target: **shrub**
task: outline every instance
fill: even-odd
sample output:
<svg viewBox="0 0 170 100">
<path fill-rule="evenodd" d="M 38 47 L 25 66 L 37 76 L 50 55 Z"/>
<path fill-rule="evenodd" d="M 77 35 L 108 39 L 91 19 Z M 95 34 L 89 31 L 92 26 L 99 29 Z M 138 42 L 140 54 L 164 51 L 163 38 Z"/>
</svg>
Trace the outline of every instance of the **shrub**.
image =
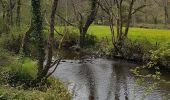
<svg viewBox="0 0 170 100">
<path fill-rule="evenodd" d="M 142 61 L 143 60 L 143 56 L 148 54 L 150 50 L 157 48 L 157 46 L 152 45 L 149 41 L 145 40 L 138 41 L 136 40 L 134 41 L 127 39 L 124 43 L 121 49 L 122 54 L 123 52 L 122 56 L 126 59 L 131 59 L 139 61 Z"/>
<path fill-rule="evenodd" d="M 21 35 L 7 34 L 2 34 L 0 37 L 0 46 L 3 48 L 16 53 L 19 53 L 20 48 L 22 39 L 22 36 Z"/>
<path fill-rule="evenodd" d="M 53 84 L 49 87 L 43 87 L 41 88 L 46 88 L 46 91 L 40 91 L 36 89 L 31 88 L 28 90 L 23 89 L 20 87 L 12 87 L 0 85 L 0 100 L 71 100 L 71 97 L 67 90 L 60 81 L 56 79 L 51 79 L 54 81 L 49 81 Z"/>
<path fill-rule="evenodd" d="M 63 34 L 61 35 L 64 35 L 64 39 L 63 39 L 61 47 L 68 48 L 72 47 L 73 46 L 78 45 L 79 41 L 79 35 L 80 35 L 77 29 L 69 27 L 66 31 L 63 27 L 62 27 L 60 31 L 59 32 Z M 84 42 L 85 47 L 89 48 L 90 47 L 94 46 L 96 44 L 97 40 L 95 35 L 90 34 L 86 34 L 85 39 L 85 44 Z M 56 46 L 57 47 L 58 47 L 60 42 L 61 42 L 61 41 L 63 37 L 63 36 L 56 34 L 55 36 L 57 36 L 56 43 L 55 42 Z"/>
<path fill-rule="evenodd" d="M 35 61 L 34 61 L 29 58 L 24 58 L 20 59 L 16 59 L 12 62 L 9 64 L 4 68 L 6 70 L 3 73 L 3 77 L 7 82 L 9 84 L 13 86 L 16 86 L 24 84 L 29 84 L 29 82 L 33 80 L 34 79 L 35 79 L 37 71 L 36 65 L 37 65 Z"/>
<path fill-rule="evenodd" d="M 148 55 L 148 57 L 149 58 L 145 57 L 150 60 L 147 60 L 150 62 L 146 65 L 151 65 L 152 63 L 152 66 L 147 66 L 149 67 L 160 66 L 158 67 L 163 66 L 166 68 L 170 69 L 170 48 L 165 46 L 166 47 L 160 47 L 159 49 L 155 50 L 150 50 L 150 55 Z"/>
<path fill-rule="evenodd" d="M 97 41 L 97 39 L 95 35 L 90 34 L 86 34 L 85 41 L 85 47 L 94 47 Z"/>
</svg>

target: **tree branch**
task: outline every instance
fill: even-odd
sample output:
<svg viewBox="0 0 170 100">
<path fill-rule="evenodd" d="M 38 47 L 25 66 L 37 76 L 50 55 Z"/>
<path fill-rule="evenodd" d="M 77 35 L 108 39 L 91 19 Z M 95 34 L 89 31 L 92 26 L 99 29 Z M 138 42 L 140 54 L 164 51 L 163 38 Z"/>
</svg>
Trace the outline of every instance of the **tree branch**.
<svg viewBox="0 0 170 100">
<path fill-rule="evenodd" d="M 139 11 L 140 10 L 147 6 L 151 6 L 149 5 L 143 5 L 135 9 L 134 10 L 132 13 L 132 15 Z"/>
<path fill-rule="evenodd" d="M 54 28 L 55 32 L 59 35 L 62 36 L 64 35 L 60 33 Z M 48 23 L 46 24 L 50 26 L 50 24 L 47 19 L 45 15 L 45 22 Z"/>
<path fill-rule="evenodd" d="M 75 27 L 77 26 L 71 23 L 60 15 L 58 14 L 56 14 L 59 18 L 68 24 Z"/>
<path fill-rule="evenodd" d="M 56 70 L 59 64 L 60 64 L 61 58 L 57 60 L 51 65 L 54 65 L 50 67 L 53 67 L 56 63 L 56 65 L 52 72 L 49 73 L 46 77 L 46 79 L 53 74 Z"/>
</svg>

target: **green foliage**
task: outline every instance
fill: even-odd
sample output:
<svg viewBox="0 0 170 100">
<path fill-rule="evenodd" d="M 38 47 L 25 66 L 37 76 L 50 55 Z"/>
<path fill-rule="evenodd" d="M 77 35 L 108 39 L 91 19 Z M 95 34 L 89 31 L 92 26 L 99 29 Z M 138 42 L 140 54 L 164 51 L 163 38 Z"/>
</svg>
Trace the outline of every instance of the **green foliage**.
<svg viewBox="0 0 170 100">
<path fill-rule="evenodd" d="M 0 100 L 71 100 L 71 97 L 64 85 L 58 80 L 51 77 L 50 78 L 45 85 L 34 88 L 29 87 L 29 89 L 25 88 L 24 84 L 31 82 L 34 79 L 37 72 L 37 62 L 29 58 L 22 58 L 6 50 L 2 49 L 0 49 L 0 77 Z M 4 63 L 5 61 L 5 64 L 1 64 Z"/>
<path fill-rule="evenodd" d="M 85 47 L 94 47 L 97 41 L 97 40 L 96 36 L 95 36 L 91 34 L 86 34 L 85 43 L 84 42 Z"/>
<path fill-rule="evenodd" d="M 133 59 L 137 61 L 142 61 L 143 56 L 148 54 L 148 50 L 149 51 L 156 48 L 156 46 L 152 45 L 149 41 L 145 40 L 140 40 L 142 41 L 137 40 L 131 41 L 133 40 L 126 39 L 122 46 L 121 50 L 122 54 L 122 56 L 126 59 Z"/>
<path fill-rule="evenodd" d="M 2 64 L 2 61 L 8 61 L 10 56 L 13 55 L 13 54 L 4 49 L 0 48 L 0 61 Z"/>
<path fill-rule="evenodd" d="M 11 62 L 8 64 L 3 68 L 3 72 L 1 72 L 2 76 L 3 76 L 4 80 L 6 80 L 7 83 L 13 86 L 23 85 L 24 84 L 28 84 L 34 79 L 35 79 L 37 72 L 37 66 L 36 62 L 30 59 L 31 58 L 27 58 L 17 59 L 19 58 L 18 56 L 16 60 L 16 58 L 12 60 L 14 61 L 12 62 Z"/>
<path fill-rule="evenodd" d="M 146 85 L 146 88 L 143 90 L 145 90 L 143 95 L 142 98 L 143 99 L 147 96 L 151 94 L 159 83 L 169 84 L 170 82 L 166 80 L 163 80 L 161 77 L 162 74 L 160 69 L 161 69 L 163 65 L 165 69 L 166 68 L 170 68 L 169 66 L 170 62 L 169 63 L 170 52 L 169 47 L 164 46 L 164 47 L 157 48 L 156 50 L 150 50 L 150 54 L 147 53 L 147 57 L 145 57 L 145 62 L 147 62 L 144 66 L 133 68 L 135 69 L 131 69 L 131 73 L 132 71 L 137 77 L 138 75 L 138 80 L 137 84 L 141 85 L 141 83 L 143 83 L 142 86 Z M 150 74 L 147 73 L 143 73 L 143 69 L 151 70 L 155 71 Z M 147 79 L 151 79 L 154 80 L 154 83 L 148 85 L 146 82 Z M 166 96 L 165 99 L 166 100 Z"/>
<path fill-rule="evenodd" d="M 58 32 L 63 35 L 64 36 L 62 36 L 57 33 L 55 33 L 55 37 L 57 37 L 57 41 L 58 43 L 61 42 L 62 38 L 64 37 L 63 41 L 62 42 L 62 46 L 67 47 L 71 47 L 71 48 L 76 45 L 78 45 L 79 41 L 79 33 L 78 29 L 70 26 L 66 27 L 61 26 L 60 28 L 59 26 L 55 28 L 58 29 Z M 86 48 L 89 48 L 95 46 L 95 45 L 97 42 L 98 41 L 95 35 L 91 34 L 86 34 L 85 43 L 86 44 L 84 44 Z"/>
<path fill-rule="evenodd" d="M 145 58 L 149 59 L 149 63 L 146 65 L 150 68 L 154 66 L 163 66 L 167 68 L 170 68 L 170 48 L 169 47 L 165 47 L 164 45 L 164 47 L 160 47 L 160 48 L 156 50 L 152 50 L 150 51 L 150 55 L 146 57 Z M 148 57 L 150 58 L 147 58 Z"/>
<path fill-rule="evenodd" d="M 99 55 L 99 57 L 102 56 L 110 56 L 110 57 L 114 56 L 113 46 L 111 45 L 110 44 L 108 40 L 104 38 L 100 40 L 99 41 L 96 46 L 97 51 L 97 55 Z"/>
<path fill-rule="evenodd" d="M 25 32 L 22 30 L 18 31 L 16 28 L 12 28 L 10 33 L 8 34 L 3 33 L 3 34 L 0 35 L 0 46 L 5 49 L 7 49 L 16 53 L 18 53 L 19 52 L 22 40 L 22 34 Z M 24 26 L 23 29 L 25 29 Z"/>
<path fill-rule="evenodd" d="M 36 89 L 31 89 L 27 90 L 21 88 L 23 87 L 12 87 L 8 86 L 0 85 L 0 99 L 3 100 L 71 100 L 71 96 L 70 95 L 65 88 L 61 82 L 55 79 L 51 79 L 54 80 L 49 82 L 53 84 L 49 87 L 42 87 L 42 88 L 47 90 L 45 91 L 40 91 Z"/>
</svg>

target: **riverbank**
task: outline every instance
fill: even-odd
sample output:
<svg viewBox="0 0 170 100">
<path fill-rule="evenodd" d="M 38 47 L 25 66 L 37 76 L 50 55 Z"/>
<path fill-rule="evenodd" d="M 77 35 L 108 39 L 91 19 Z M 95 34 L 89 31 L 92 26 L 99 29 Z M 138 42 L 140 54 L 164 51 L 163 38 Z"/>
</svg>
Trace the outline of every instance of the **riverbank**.
<svg viewBox="0 0 170 100">
<path fill-rule="evenodd" d="M 5 100 L 21 99 L 28 100 L 59 100 L 70 100 L 71 98 L 70 94 L 67 89 L 65 85 L 56 78 L 52 77 L 49 78 L 46 83 L 37 87 L 29 87 L 25 84 L 27 84 L 35 77 L 36 73 L 36 61 L 33 60 L 29 58 L 21 58 L 20 56 L 6 50 L 2 49 L 0 49 L 0 76 L 1 74 L 0 81 L 0 99 Z"/>
</svg>

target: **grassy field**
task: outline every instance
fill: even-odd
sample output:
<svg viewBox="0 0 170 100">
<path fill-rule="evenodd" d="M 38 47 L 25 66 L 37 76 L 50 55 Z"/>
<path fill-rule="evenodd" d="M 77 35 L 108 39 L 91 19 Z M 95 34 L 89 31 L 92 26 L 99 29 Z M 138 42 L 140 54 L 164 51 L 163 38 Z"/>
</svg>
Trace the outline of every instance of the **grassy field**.
<svg viewBox="0 0 170 100">
<path fill-rule="evenodd" d="M 156 42 L 162 44 L 168 44 L 166 43 L 170 42 L 170 30 L 155 29 L 151 29 L 137 28 L 130 28 L 129 32 L 128 37 L 129 38 L 133 40 L 147 40 L 154 44 L 156 44 Z M 111 39 L 111 35 L 110 30 L 108 26 L 100 26 L 95 25 L 91 26 L 88 32 L 90 34 L 96 35 L 99 39 L 103 37 L 109 37 L 107 38 Z"/>
</svg>

